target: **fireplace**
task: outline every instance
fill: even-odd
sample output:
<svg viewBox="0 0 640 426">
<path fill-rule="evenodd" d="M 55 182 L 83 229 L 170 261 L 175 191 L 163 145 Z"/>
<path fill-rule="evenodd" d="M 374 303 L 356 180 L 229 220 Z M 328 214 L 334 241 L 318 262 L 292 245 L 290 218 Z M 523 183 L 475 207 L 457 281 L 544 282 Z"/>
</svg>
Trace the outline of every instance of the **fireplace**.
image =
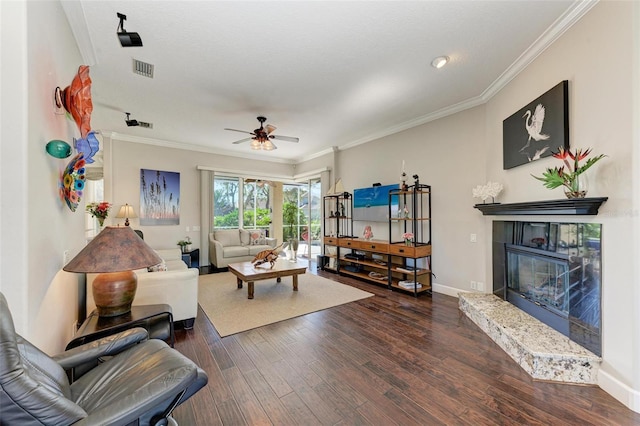
<svg viewBox="0 0 640 426">
<path fill-rule="evenodd" d="M 494 293 L 520 308 L 596 354 L 601 356 L 601 224 L 586 223 L 522 222 L 494 221 L 493 238 Z"/>
</svg>

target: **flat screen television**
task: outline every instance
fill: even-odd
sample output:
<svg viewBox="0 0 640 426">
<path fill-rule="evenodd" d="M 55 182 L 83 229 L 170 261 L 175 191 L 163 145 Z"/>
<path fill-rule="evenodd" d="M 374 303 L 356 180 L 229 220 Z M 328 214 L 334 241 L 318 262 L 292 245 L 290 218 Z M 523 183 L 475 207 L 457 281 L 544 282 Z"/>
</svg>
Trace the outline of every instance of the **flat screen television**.
<svg viewBox="0 0 640 426">
<path fill-rule="evenodd" d="M 399 184 L 391 184 L 393 185 L 376 186 L 365 188 L 354 189 L 353 198 L 354 207 L 353 210 L 353 221 L 385 222 L 389 220 L 389 191 L 399 189 Z M 391 209 L 392 216 L 397 216 L 398 210 L 398 197 L 394 197 Z"/>
</svg>

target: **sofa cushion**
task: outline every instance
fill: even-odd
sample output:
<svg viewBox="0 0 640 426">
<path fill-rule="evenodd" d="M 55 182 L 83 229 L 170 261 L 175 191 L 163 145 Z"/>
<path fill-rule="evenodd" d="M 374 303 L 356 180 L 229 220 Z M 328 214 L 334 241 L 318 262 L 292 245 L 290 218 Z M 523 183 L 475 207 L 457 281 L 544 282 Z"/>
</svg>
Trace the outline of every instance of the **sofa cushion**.
<svg viewBox="0 0 640 426">
<path fill-rule="evenodd" d="M 153 272 L 168 271 L 167 266 L 164 260 L 162 262 L 156 265 L 151 266 L 147 268 L 148 272 Z"/>
<path fill-rule="evenodd" d="M 223 247 L 223 257 L 226 258 L 239 257 L 244 256 L 248 256 L 249 254 L 249 246 L 245 246 L 237 245 L 235 246 L 227 246 Z"/>
<path fill-rule="evenodd" d="M 251 241 L 250 235 L 250 231 L 244 229 L 240 229 L 239 232 L 241 245 L 245 246 L 250 245 Z"/>
<path fill-rule="evenodd" d="M 251 240 L 250 244 L 253 245 L 265 245 L 267 244 L 266 237 L 266 232 L 263 230 L 252 230 L 254 231 L 250 231 L 250 240 Z"/>
<path fill-rule="evenodd" d="M 249 247 L 249 254 L 254 256 L 258 253 L 264 250 L 270 250 L 274 248 L 270 246 L 265 244 L 266 245 L 253 245 Z"/>
<path fill-rule="evenodd" d="M 232 246 L 241 246 L 240 233 L 238 229 L 227 229 L 223 230 L 218 230 L 214 231 L 214 239 L 218 241 L 223 247 Z"/>
</svg>

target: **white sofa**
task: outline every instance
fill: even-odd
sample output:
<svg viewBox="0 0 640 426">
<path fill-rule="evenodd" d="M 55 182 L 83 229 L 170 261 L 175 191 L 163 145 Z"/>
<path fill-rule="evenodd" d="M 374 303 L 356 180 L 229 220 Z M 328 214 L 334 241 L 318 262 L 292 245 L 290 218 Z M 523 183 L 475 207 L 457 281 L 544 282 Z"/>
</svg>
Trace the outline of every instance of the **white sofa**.
<svg viewBox="0 0 640 426">
<path fill-rule="evenodd" d="M 221 229 L 209 234 L 209 254 L 211 265 L 217 268 L 222 268 L 227 267 L 229 263 L 252 261 L 258 252 L 276 247 L 277 241 L 275 238 L 269 238 L 259 235 L 261 231 L 240 229 Z"/>
<path fill-rule="evenodd" d="M 188 268 L 182 260 L 180 248 L 165 250 L 155 250 L 163 260 L 167 271 L 150 272 L 146 269 L 135 270 L 138 285 L 133 305 L 166 304 L 171 305 L 174 322 L 183 321 L 185 328 L 191 328 L 197 315 L 198 305 L 198 280 L 199 270 L 195 268 Z M 86 304 L 87 314 L 93 311 L 95 307 L 92 291 L 92 284 L 96 274 L 87 274 L 86 292 L 87 290 Z"/>
</svg>

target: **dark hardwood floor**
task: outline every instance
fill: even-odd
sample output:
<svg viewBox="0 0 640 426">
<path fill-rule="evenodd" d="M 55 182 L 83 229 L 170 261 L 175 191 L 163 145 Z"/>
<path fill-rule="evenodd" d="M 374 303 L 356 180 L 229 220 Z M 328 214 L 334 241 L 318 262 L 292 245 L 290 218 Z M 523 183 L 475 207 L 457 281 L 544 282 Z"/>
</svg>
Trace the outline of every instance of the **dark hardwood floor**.
<svg viewBox="0 0 640 426">
<path fill-rule="evenodd" d="M 319 270 L 319 275 L 375 293 L 373 297 L 223 338 L 216 331 L 203 312 L 199 312 L 194 329 L 176 331 L 176 348 L 192 359 L 208 373 L 209 384 L 175 411 L 173 416 L 182 425 L 495 425 L 640 425 L 640 416 L 627 408 L 596 386 L 575 386 L 533 381 L 519 366 L 459 310 L 455 298 L 438 294 L 418 298 Z"/>
</svg>

